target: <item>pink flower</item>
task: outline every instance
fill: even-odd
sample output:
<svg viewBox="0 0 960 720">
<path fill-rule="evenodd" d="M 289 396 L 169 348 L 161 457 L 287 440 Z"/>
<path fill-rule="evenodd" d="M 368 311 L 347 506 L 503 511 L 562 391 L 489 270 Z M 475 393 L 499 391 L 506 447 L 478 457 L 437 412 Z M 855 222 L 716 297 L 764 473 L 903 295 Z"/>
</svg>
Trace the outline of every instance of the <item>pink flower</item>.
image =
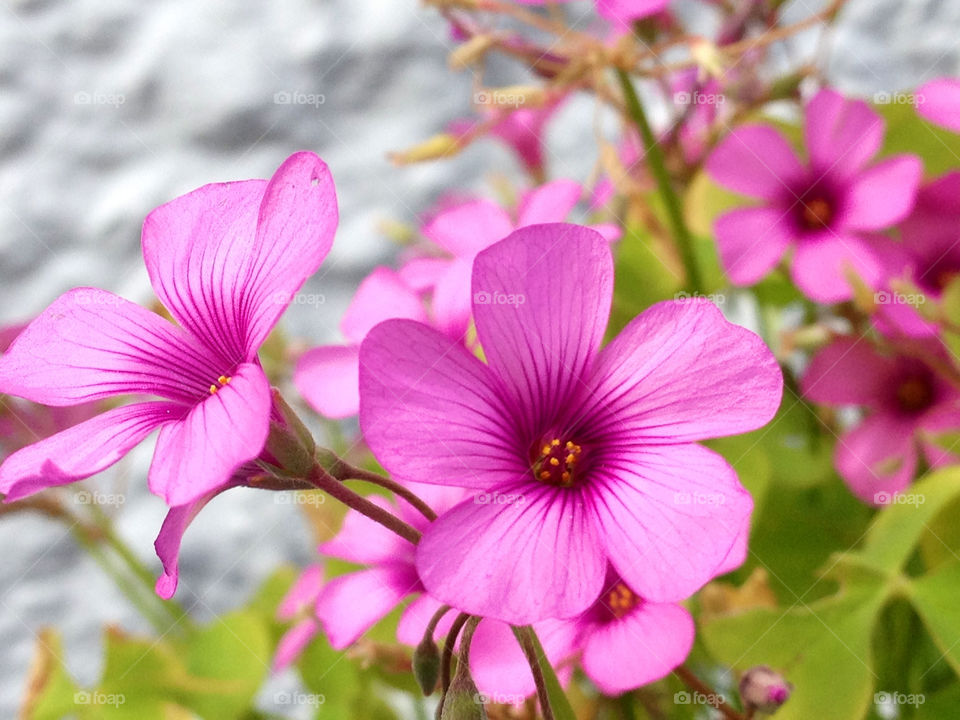
<svg viewBox="0 0 960 720">
<path fill-rule="evenodd" d="M 359 410 L 358 376 L 359 372 L 359 345 L 370 329 L 383 320 L 394 318 L 405 318 L 427 322 L 427 316 L 421 296 L 395 272 L 387 267 L 378 267 L 360 285 L 341 322 L 340 328 L 349 344 L 321 346 L 307 351 L 299 358 L 294 373 L 294 382 L 298 390 L 312 407 L 323 416 L 336 419 L 355 416 Z"/>
<path fill-rule="evenodd" d="M 612 21 L 629 22 L 643 18 L 666 10 L 671 0 L 596 0 L 597 11 L 602 16 Z M 520 4 L 539 5 L 546 4 L 547 0 L 517 0 Z M 551 0 L 555 2 L 567 2 L 570 0 Z"/>
<path fill-rule="evenodd" d="M 715 306 L 706 302 L 667 302 L 650 307 L 601 351 L 612 296 L 613 266 L 609 244 L 596 232 L 574 225 L 555 224 L 524 228 L 477 255 L 472 274 L 473 313 L 486 364 L 436 330 L 409 320 L 391 320 L 374 327 L 361 346 L 361 428 L 374 454 L 397 480 L 467 487 L 504 500 L 483 504 L 466 499 L 427 527 L 417 551 L 417 571 L 429 594 L 464 611 L 518 624 L 577 615 L 593 604 L 603 589 L 608 561 L 635 592 L 652 602 L 674 602 L 689 596 L 706 582 L 725 559 L 753 504 L 731 468 L 720 456 L 694 443 L 701 439 L 744 432 L 767 423 L 779 404 L 783 378 L 772 355 L 755 334 L 726 322 Z"/>
<path fill-rule="evenodd" d="M 272 666 L 273 672 L 280 672 L 294 662 L 320 630 L 320 626 L 313 610 L 324 584 L 322 565 L 313 565 L 306 568 L 285 596 L 277 610 L 277 619 L 284 621 L 296 620 L 295 624 L 285 632 L 277 647 Z"/>
<path fill-rule="evenodd" d="M 707 160 L 707 168 L 712 177 L 727 188 L 763 201 L 759 205 L 735 210 L 718 217 L 715 228 L 722 263 L 734 284 L 747 285 L 760 281 L 780 260 L 788 249 L 793 247 L 792 278 L 812 300 L 835 303 L 853 296 L 846 272 L 853 271 L 871 287 L 877 287 L 883 278 L 883 263 L 867 233 L 888 228 L 903 219 L 912 209 L 923 169 L 919 158 L 901 155 L 868 166 L 879 149 L 884 133 L 884 121 L 862 101 L 848 101 L 832 90 L 823 90 L 812 99 L 806 109 L 806 143 L 810 159 L 803 165 L 784 137 L 774 128 L 764 125 L 741 126 L 724 139 Z"/>
<path fill-rule="evenodd" d="M 960 132 L 960 79 L 954 78 L 940 78 L 924 85 L 917 92 L 917 111 L 920 116 L 932 122 L 955 132 Z"/>
<path fill-rule="evenodd" d="M 288 158 L 271 179 L 208 185 L 153 210 L 143 225 L 143 252 L 154 290 L 180 326 L 108 292 L 90 288 L 75 289 L 61 296 L 20 334 L 0 361 L 0 391 L 48 405 L 69 406 L 117 395 L 154 395 L 162 399 L 120 406 L 12 454 L 0 468 L 0 488 L 9 502 L 50 486 L 72 482 L 93 475 L 112 465 L 154 430 L 161 429 L 149 476 L 150 489 L 172 506 L 185 506 L 226 485 L 240 467 L 260 454 L 266 440 L 271 409 L 270 386 L 257 358 L 257 350 L 305 279 L 317 269 L 330 248 L 338 218 L 334 188 L 326 165 L 312 153 L 299 153 Z"/>
<path fill-rule="evenodd" d="M 522 108 L 511 111 L 497 110 L 488 111 L 485 118 L 459 120 L 452 123 L 449 129 L 454 135 L 469 135 L 482 123 L 493 121 L 489 131 L 490 135 L 497 137 L 513 150 L 517 158 L 532 177 L 539 179 L 543 178 L 546 172 L 546 163 L 544 153 L 545 126 L 560 106 L 560 102 L 552 102 L 537 108 Z"/>
<path fill-rule="evenodd" d="M 906 489 L 915 475 L 918 462 L 918 449 L 922 449 L 929 463 L 935 467 L 957 460 L 926 437 L 960 427 L 960 393 L 922 361 L 905 355 L 882 354 L 864 339 L 842 338 L 828 345 L 814 357 L 801 382 L 803 394 L 814 402 L 835 406 L 862 406 L 867 412 L 866 417 L 838 440 L 835 452 L 835 466 L 855 495 L 868 503 L 883 504 L 891 495 Z M 943 357 L 934 344 L 918 344 L 917 348 L 923 348 L 937 358 Z"/>
<path fill-rule="evenodd" d="M 582 187 L 573 180 L 558 179 L 527 192 L 521 199 L 516 212 L 516 221 L 496 203 L 482 198 L 437 213 L 421 230 L 426 237 L 450 254 L 453 258 L 429 258 L 429 266 L 418 265 L 419 280 L 410 282 L 432 290 L 432 309 L 436 326 L 442 331 L 456 338 L 462 337 L 468 327 L 471 314 L 470 275 L 474 260 L 478 253 L 510 234 L 514 229 L 537 224 L 563 221 L 575 207 L 582 194 Z M 616 225 L 604 224 L 595 227 L 610 240 L 618 239 L 622 231 Z"/>
<path fill-rule="evenodd" d="M 939 301 L 947 284 L 960 275 L 960 171 L 945 175 L 926 185 L 919 191 L 915 208 L 908 218 L 900 224 L 901 243 L 887 245 L 889 278 L 905 280 L 920 290 L 923 302 Z M 880 302 L 878 306 L 880 325 L 889 334 L 902 334 L 915 337 L 928 337 L 938 334 L 938 325 L 924 319 L 910 303 L 903 292 L 891 288 L 889 292 L 879 294 Z"/>
</svg>

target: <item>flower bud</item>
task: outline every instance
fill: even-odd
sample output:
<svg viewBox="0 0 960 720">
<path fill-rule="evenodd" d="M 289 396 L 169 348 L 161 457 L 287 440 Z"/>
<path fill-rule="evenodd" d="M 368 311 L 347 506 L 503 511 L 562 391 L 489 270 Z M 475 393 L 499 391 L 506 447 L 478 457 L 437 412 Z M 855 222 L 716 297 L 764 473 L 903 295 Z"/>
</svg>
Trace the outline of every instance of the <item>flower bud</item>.
<svg viewBox="0 0 960 720">
<path fill-rule="evenodd" d="M 740 680 L 739 689 L 743 705 L 748 711 L 772 714 L 777 710 L 789 699 L 793 686 L 780 675 L 767 666 L 756 666 L 746 671 Z"/>
<path fill-rule="evenodd" d="M 443 699 L 442 709 L 439 720 L 487 720 L 483 697 L 480 693 L 469 672 L 468 664 L 461 660 L 448 690 Z"/>
<path fill-rule="evenodd" d="M 436 688 L 439 679 L 441 666 L 441 659 L 438 647 L 432 638 L 427 633 L 414 651 L 412 665 L 415 678 L 425 696 L 431 695 Z"/>
</svg>

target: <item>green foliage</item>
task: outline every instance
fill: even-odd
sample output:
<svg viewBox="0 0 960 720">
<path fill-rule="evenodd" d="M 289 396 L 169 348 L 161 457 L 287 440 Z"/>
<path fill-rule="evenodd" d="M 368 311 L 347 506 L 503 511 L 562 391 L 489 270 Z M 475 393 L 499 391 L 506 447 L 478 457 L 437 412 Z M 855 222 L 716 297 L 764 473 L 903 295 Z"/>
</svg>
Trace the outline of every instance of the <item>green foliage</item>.
<svg viewBox="0 0 960 720">
<path fill-rule="evenodd" d="M 928 177 L 938 175 L 960 166 L 960 135 L 938 127 L 919 117 L 912 105 L 903 103 L 876 105 L 874 109 L 886 120 L 886 132 L 881 153 L 887 155 L 906 153 L 917 155 L 923 160 Z"/>
</svg>

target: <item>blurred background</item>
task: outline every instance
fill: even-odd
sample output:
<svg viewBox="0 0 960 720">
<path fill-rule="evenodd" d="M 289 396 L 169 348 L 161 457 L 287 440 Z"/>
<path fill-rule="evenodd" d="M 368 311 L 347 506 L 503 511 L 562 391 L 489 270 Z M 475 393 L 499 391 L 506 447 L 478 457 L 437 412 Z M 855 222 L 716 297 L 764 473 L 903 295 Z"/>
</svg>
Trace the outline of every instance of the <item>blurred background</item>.
<svg viewBox="0 0 960 720">
<path fill-rule="evenodd" d="M 329 163 L 338 189 L 341 223 L 332 254 L 305 290 L 323 301 L 291 307 L 284 320 L 288 333 L 311 344 L 336 339 L 339 318 L 360 278 L 395 250 L 377 229 L 385 219 L 412 222 L 440 196 L 452 190 L 479 190 L 492 173 L 521 176 L 507 151 L 485 141 L 448 162 L 397 168 L 385 156 L 442 130 L 453 119 L 471 115 L 471 78 L 447 70 L 447 55 L 454 45 L 440 16 L 410 0 L 292 0 L 282 3 L 170 0 L 147 3 L 113 0 L 13 0 L 0 7 L 0 326 L 25 321 L 68 288 L 87 285 L 105 288 L 142 303 L 153 300 L 139 249 L 140 223 L 151 208 L 207 182 L 269 176 L 284 158 L 297 149 L 315 150 Z M 0 717 L 15 717 L 38 629 L 51 624 L 64 630 L 67 664 L 80 682 L 94 682 L 100 671 L 102 626 L 113 622 L 131 631 L 150 629 L 59 523 L 19 514 L 0 519 Z M 236 606 L 280 563 L 306 564 L 314 557 L 308 525 L 292 519 L 292 508 L 250 491 L 225 494 L 202 513 L 187 535 L 181 557 L 180 600 L 202 619 Z M 960 73 L 960 0 L 852 0 L 839 20 L 828 75 L 838 88 L 856 95 L 910 88 L 937 76 Z M 147 492 L 143 480 L 152 449 L 148 442 L 113 472 L 90 485 L 124 497 L 115 511 L 119 530 L 152 569 L 160 569 L 151 547 L 166 508 Z M 548 139 L 553 175 L 587 178 L 595 155 L 593 102 L 573 100 L 551 124 Z M 711 14 L 704 3 L 678 3 L 678 12 L 708 32 Z M 816 31 L 792 40 L 788 49 L 800 57 L 816 52 Z M 814 0 L 796 0 L 789 11 L 801 18 L 819 9 Z M 593 19 L 588 3 L 569 7 L 569 18 Z M 521 80 L 521 68 L 494 68 L 507 83 Z M 293 678 L 280 677 L 270 687 L 282 687 Z"/>
</svg>

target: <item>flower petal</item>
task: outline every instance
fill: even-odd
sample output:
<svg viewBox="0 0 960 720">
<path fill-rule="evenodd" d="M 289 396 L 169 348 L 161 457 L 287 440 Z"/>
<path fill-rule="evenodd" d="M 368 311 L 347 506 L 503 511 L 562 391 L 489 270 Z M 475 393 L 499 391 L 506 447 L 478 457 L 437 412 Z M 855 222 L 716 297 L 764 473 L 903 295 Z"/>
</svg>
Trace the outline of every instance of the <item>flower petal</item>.
<svg viewBox="0 0 960 720">
<path fill-rule="evenodd" d="M 170 599 L 175 594 L 179 580 L 179 555 L 183 536 L 189 526 L 200 511 L 215 497 L 228 489 L 243 484 L 238 480 L 233 480 L 218 487 L 192 502 L 175 507 L 171 507 L 165 518 L 154 544 L 155 551 L 163 566 L 163 573 L 156 582 L 155 591 L 161 598 Z"/>
<path fill-rule="evenodd" d="M 443 604 L 426 593 L 423 593 L 409 604 L 404 610 L 399 621 L 397 629 L 397 640 L 402 643 L 413 647 L 417 646 L 422 639 L 430 621 Z M 438 641 L 447 634 L 456 616 L 456 611 L 450 610 L 444 615 L 435 628 L 434 639 Z"/>
<path fill-rule="evenodd" d="M 250 360 L 302 283 L 315 272 L 330 249 L 338 219 L 335 192 L 327 166 L 313 153 L 301 152 L 288 157 L 268 183 L 260 180 L 207 185 L 161 206 L 148 214 L 143 227 L 143 253 L 150 278 L 158 297 L 182 325 L 232 363 Z"/>
<path fill-rule="evenodd" d="M 920 116 L 936 124 L 956 132 L 960 132 L 960 79 L 952 78 L 940 78 L 926 84 L 919 89 L 916 96 L 923 99 L 917 106 L 917 111 Z"/>
<path fill-rule="evenodd" d="M 444 271 L 433 290 L 431 305 L 436 327 L 455 339 L 461 339 L 468 329 L 471 312 L 470 279 L 473 261 L 465 259 L 455 259 Z"/>
<path fill-rule="evenodd" d="M 476 357 L 438 332 L 422 324 L 407 320 L 389 320 L 379 325 L 369 333 L 360 350 L 360 424 L 365 438 L 378 460 L 400 481 L 447 484 L 463 487 L 487 488 L 501 481 L 509 481 L 530 473 L 517 454 L 509 413 L 498 394 L 496 378 Z"/>
<path fill-rule="evenodd" d="M 740 484 L 734 470 L 717 454 L 697 444 L 670 446 L 651 446 L 606 457 L 591 479 L 591 502 L 596 524 L 603 536 L 612 565 L 630 588 L 643 597 L 658 602 L 676 602 L 687 598 L 715 576 L 726 560 L 743 529 L 752 508 L 751 497 Z"/>
<path fill-rule="evenodd" d="M 278 644 L 271 668 L 272 672 L 279 673 L 288 667 L 296 661 L 310 642 L 320 632 L 320 623 L 312 617 L 307 617 L 300 621 L 286 632 L 281 638 Z"/>
<path fill-rule="evenodd" d="M 506 212 L 495 203 L 485 199 L 481 199 L 462 204 L 439 213 L 421 230 L 426 237 L 455 256 L 467 259 L 505 237 L 513 230 L 513 224 Z"/>
<path fill-rule="evenodd" d="M 395 318 L 406 318 L 426 322 L 427 318 L 423 303 L 414 290 L 405 284 L 397 273 L 387 267 L 378 267 L 362 281 L 341 322 L 341 331 L 352 344 L 359 345 L 370 329 L 384 320 Z"/>
<path fill-rule="evenodd" d="M 600 15 L 612 21 L 631 22 L 664 11 L 668 7 L 670 0 L 597 0 L 597 10 Z"/>
<path fill-rule="evenodd" d="M 814 356 L 801 380 L 802 395 L 815 402 L 830 405 L 860 405 L 873 408 L 881 407 L 889 393 L 889 387 L 896 371 L 896 364 L 893 358 L 880 355 L 869 340 L 862 338 L 841 338 L 822 349 Z"/>
<path fill-rule="evenodd" d="M 293 380 L 297 389 L 314 410 L 328 418 L 338 419 L 354 416 L 359 412 L 359 346 L 324 346 L 310 349 L 300 357 L 295 367 Z"/>
<path fill-rule="evenodd" d="M 873 247 L 856 236 L 850 235 L 839 236 L 822 232 L 818 238 L 804 241 L 797 246 L 791 269 L 791 276 L 799 288 L 810 298 L 820 303 L 835 303 L 851 298 L 854 291 L 848 279 L 848 273 L 853 272 L 869 287 L 877 288 L 883 279 L 883 265 Z"/>
<path fill-rule="evenodd" d="M 725 271 L 736 285 L 751 285 L 757 282 L 774 268 L 789 246 L 796 238 L 789 220 L 780 209 L 767 207 L 736 209 L 720 216 L 715 223 L 715 230 L 720 257 Z"/>
<path fill-rule="evenodd" d="M 0 393 L 15 395 L 46 405 L 71 405 L 120 394 L 151 394 L 184 403 L 193 403 L 225 369 L 217 365 L 218 359 L 181 330 L 146 309 L 108 292 L 92 288 L 77 288 L 62 295 L 24 329 L 0 359 Z"/>
<path fill-rule="evenodd" d="M 779 131 L 767 125 L 747 125 L 738 127 L 725 137 L 707 159 L 706 168 L 712 178 L 721 185 L 740 194 L 773 201 L 784 197 L 793 182 L 804 172 L 794 151 Z"/>
<path fill-rule="evenodd" d="M 342 525 L 336 536 L 319 546 L 319 553 L 358 564 L 379 564 L 394 561 L 408 561 L 412 566 L 414 545 L 356 510 L 349 510 L 344 517 Z M 392 514 L 397 514 L 397 507 L 383 496 L 371 495 L 367 499 L 374 504 Z"/>
<path fill-rule="evenodd" d="M 613 289 L 613 264 L 608 242 L 589 228 L 567 224 L 549 224 L 520 229 L 478 256 L 473 266 L 473 309 L 478 336 L 490 367 L 502 380 L 523 414 L 524 432 L 534 440 L 564 411 L 575 391 L 579 389 L 601 342 L 609 315 Z"/>
<path fill-rule="evenodd" d="M 324 567 L 318 564 L 305 568 L 284 597 L 277 609 L 276 617 L 280 620 L 290 620 L 303 611 L 312 609 L 319 594 L 324 584 Z"/>
<path fill-rule="evenodd" d="M 774 356 L 759 337 L 745 328 L 729 323 L 712 303 L 695 297 L 682 301 L 659 302 L 634 319 L 600 354 L 590 384 L 581 391 L 581 422 L 584 442 L 607 442 L 612 445 L 661 443 L 668 444 L 738 434 L 761 427 L 773 417 L 781 401 L 782 375 Z"/>
<path fill-rule="evenodd" d="M 855 178 L 846 196 L 842 221 L 844 226 L 856 230 L 883 230 L 903 220 L 913 208 L 923 171 L 922 161 L 914 156 L 898 156 L 886 160 L 866 170 Z"/>
<path fill-rule="evenodd" d="M 187 505 L 226 483 L 240 466 L 259 455 L 267 438 L 271 400 L 270 386 L 259 364 L 245 363 L 237 368 L 229 383 L 192 408 L 184 418 L 164 427 L 160 433 L 149 473 L 149 490 L 165 499 L 169 506 Z"/>
<path fill-rule="evenodd" d="M 518 217 L 517 228 L 535 224 L 563 222 L 576 205 L 582 193 L 582 189 L 578 182 L 562 178 L 547 183 L 525 193 L 518 206 Z"/>
<path fill-rule="evenodd" d="M 472 499 L 466 500 L 440 517 L 427 528 L 417 549 L 417 568 L 424 584 L 431 595 L 463 611 L 519 624 L 575 615 L 589 607 L 602 590 L 607 561 L 580 491 L 517 485 L 501 489 L 511 502 L 482 504 Z"/>
<path fill-rule="evenodd" d="M 904 490 L 913 479 L 917 464 L 917 450 L 911 427 L 888 414 L 879 412 L 865 418 L 858 426 L 842 435 L 835 448 L 835 463 L 838 471 L 854 494 L 865 502 L 880 505 L 889 501 L 890 496 Z"/>
<path fill-rule="evenodd" d="M 822 89 L 809 103 L 806 108 L 805 139 L 812 166 L 819 173 L 828 173 L 840 177 L 849 177 L 858 171 L 879 151 L 885 129 L 884 119 L 863 101 L 847 99 L 832 89 Z"/>
<path fill-rule="evenodd" d="M 168 402 L 149 402 L 115 408 L 26 447 L 10 455 L 0 467 L 0 493 L 6 494 L 5 501 L 10 502 L 27 496 L 45 488 L 69 483 L 89 477 L 104 470 L 118 461 L 152 432 L 163 424 L 178 420 L 185 411 L 184 407 Z"/>
<path fill-rule="evenodd" d="M 316 614 L 323 625 L 332 647 L 339 650 L 351 645 L 366 631 L 387 615 L 406 595 L 423 590 L 412 567 L 399 564 L 383 565 L 334 578 L 322 590 L 316 604 Z"/>
<path fill-rule="evenodd" d="M 632 611 L 619 620 L 596 626 L 589 634 L 584 645 L 582 660 L 584 671 L 604 694 L 617 695 L 663 678 L 684 662 L 692 647 L 695 631 L 693 619 L 687 611 L 679 605 L 642 602 Z"/>
</svg>

